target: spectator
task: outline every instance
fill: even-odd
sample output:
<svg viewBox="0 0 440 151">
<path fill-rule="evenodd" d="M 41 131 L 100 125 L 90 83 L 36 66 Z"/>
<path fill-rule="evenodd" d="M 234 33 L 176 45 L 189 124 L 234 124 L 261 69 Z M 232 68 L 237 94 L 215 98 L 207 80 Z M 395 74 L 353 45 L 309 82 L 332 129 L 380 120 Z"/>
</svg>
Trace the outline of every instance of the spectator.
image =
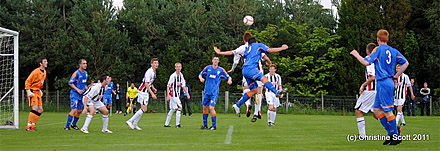
<svg viewBox="0 0 440 151">
<path fill-rule="evenodd" d="M 114 90 L 115 101 L 116 109 L 116 114 L 121 114 L 122 112 L 121 101 L 121 97 L 122 87 L 121 89 L 119 82 L 118 84 L 117 82 L 116 87 Z"/>
<path fill-rule="evenodd" d="M 408 95 L 409 101 L 407 101 L 407 106 L 406 104 L 407 112 L 407 116 L 415 116 L 416 100 L 411 99 L 411 95 L 409 91 L 408 90 Z M 414 78 L 412 78 L 410 82 L 411 82 L 411 86 L 413 90 L 414 96 L 417 96 L 417 91 L 418 93 L 416 85 L 414 83 Z"/>
<path fill-rule="evenodd" d="M 421 103 L 421 116 L 424 116 L 424 110 L 426 107 L 426 115 L 429 116 L 430 111 L 429 102 L 430 98 L 429 93 L 430 95 L 430 88 L 429 90 L 428 85 L 426 81 L 424 84 L 424 86 L 421 90 L 420 88 L 420 94 L 422 94 L 422 99 L 420 105 Z"/>
<path fill-rule="evenodd" d="M 184 106 L 187 106 L 188 111 L 188 115 L 191 116 L 192 116 L 191 106 L 190 103 L 190 99 L 189 99 L 185 96 L 187 96 L 187 93 L 184 92 L 183 94 L 182 92 L 180 97 L 182 101 L 183 111 L 183 116 L 186 116 L 186 107 Z M 190 85 L 186 85 L 186 89 L 187 89 L 190 96 L 192 96 L 191 91 Z"/>
</svg>

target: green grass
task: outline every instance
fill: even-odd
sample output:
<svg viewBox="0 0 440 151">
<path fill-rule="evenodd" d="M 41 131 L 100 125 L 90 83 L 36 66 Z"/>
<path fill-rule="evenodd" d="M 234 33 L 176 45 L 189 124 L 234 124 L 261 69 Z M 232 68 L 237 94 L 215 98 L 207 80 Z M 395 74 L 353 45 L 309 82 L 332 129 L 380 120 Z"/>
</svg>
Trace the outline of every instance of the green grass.
<svg viewBox="0 0 440 151">
<path fill-rule="evenodd" d="M 100 132 L 102 125 L 101 115 L 95 115 L 89 128 L 90 134 L 84 134 L 77 130 L 63 131 L 67 113 L 44 113 L 37 126 L 38 131 L 26 132 L 24 128 L 28 113 L 22 112 L 20 116 L 20 130 L 0 130 L 0 150 L 76 150 L 155 150 L 412 150 L 440 150 L 440 117 L 406 117 L 407 125 L 403 130 L 402 134 L 429 134 L 430 140 L 420 141 L 403 141 L 399 146 L 383 146 L 381 141 L 363 141 L 351 142 L 347 141 L 347 135 L 357 134 L 356 118 L 352 116 L 318 115 L 307 115 L 277 114 L 276 127 L 267 127 L 266 122 L 266 116 L 252 124 L 249 118 L 243 117 L 239 118 L 232 114 L 218 114 L 218 127 L 217 131 L 199 130 L 202 121 L 202 114 L 195 114 L 191 117 L 183 116 L 181 122 L 183 128 L 179 129 L 173 127 L 169 128 L 162 127 L 167 114 L 161 113 L 152 113 L 144 114 L 139 124 L 143 131 L 130 130 L 124 123 L 130 116 L 117 115 L 113 114 L 110 118 L 109 128 L 114 134 L 105 134 Z M 366 117 L 367 134 L 386 134 L 380 123 L 370 116 Z M 233 127 L 230 144 L 224 144 L 229 127 Z M 81 128 L 85 116 L 81 116 L 79 123 Z M 171 125 L 175 125 L 175 117 L 172 118 Z"/>
</svg>

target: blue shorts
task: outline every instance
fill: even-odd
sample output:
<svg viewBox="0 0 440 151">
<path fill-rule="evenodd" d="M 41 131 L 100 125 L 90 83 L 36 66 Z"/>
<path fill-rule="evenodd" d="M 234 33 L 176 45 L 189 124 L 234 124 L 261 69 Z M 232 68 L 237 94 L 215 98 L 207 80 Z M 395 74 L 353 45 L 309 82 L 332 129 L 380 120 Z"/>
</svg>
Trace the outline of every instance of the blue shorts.
<svg viewBox="0 0 440 151">
<path fill-rule="evenodd" d="M 242 72 L 242 73 L 245 78 L 250 90 L 254 89 L 258 87 L 257 81 L 261 80 L 261 79 L 264 75 L 262 74 L 258 68 L 250 67 L 243 67 Z"/>
<path fill-rule="evenodd" d="M 84 106 L 83 103 L 83 95 L 76 93 L 71 93 L 70 96 L 70 103 L 71 109 L 78 109 L 82 110 Z"/>
<path fill-rule="evenodd" d="M 112 96 L 110 95 L 103 95 L 103 100 L 102 98 L 104 105 L 111 105 L 112 103 Z"/>
<path fill-rule="evenodd" d="M 388 78 L 383 80 L 377 81 L 376 94 L 375 102 L 374 103 L 373 107 L 376 108 L 382 109 L 384 112 L 393 111 L 394 109 L 394 83 L 392 79 L 390 78 Z"/>
<path fill-rule="evenodd" d="M 204 106 L 213 106 L 215 107 L 218 97 L 218 95 L 212 95 L 204 94 L 202 104 Z"/>
</svg>

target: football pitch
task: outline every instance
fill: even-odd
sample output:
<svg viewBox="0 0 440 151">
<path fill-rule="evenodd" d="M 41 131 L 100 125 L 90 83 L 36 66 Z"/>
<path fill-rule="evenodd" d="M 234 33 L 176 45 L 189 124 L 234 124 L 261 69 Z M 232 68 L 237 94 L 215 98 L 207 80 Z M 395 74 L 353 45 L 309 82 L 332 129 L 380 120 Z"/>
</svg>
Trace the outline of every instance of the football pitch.
<svg viewBox="0 0 440 151">
<path fill-rule="evenodd" d="M 26 132 L 25 127 L 28 113 L 20 112 L 20 130 L 0 130 L 0 150 L 16 151 L 21 150 L 126 150 L 440 150 L 440 117 L 405 117 L 407 125 L 403 128 L 402 135 L 408 135 L 412 140 L 406 140 L 396 146 L 382 145 L 383 140 L 353 141 L 349 140 L 351 136 L 358 133 L 355 116 L 315 115 L 277 114 L 276 127 L 268 127 L 266 121 L 266 114 L 263 114 L 263 118 L 254 123 L 250 122 L 250 118 L 238 117 L 233 114 L 217 114 L 217 131 L 201 130 L 202 114 L 195 114 L 191 117 L 182 115 L 181 122 L 182 128 L 168 127 L 163 127 L 166 116 L 166 113 L 145 113 L 139 123 L 143 131 L 131 130 L 124 122 L 133 115 L 125 116 L 121 114 L 110 115 L 109 128 L 114 134 L 106 134 L 101 132 L 102 124 L 102 119 L 100 114 L 95 115 L 89 127 L 89 134 L 84 134 L 78 130 L 63 131 L 66 120 L 67 113 L 44 113 L 39 121 L 36 131 Z M 365 118 L 367 135 L 386 135 L 386 132 L 379 123 L 370 114 Z M 83 114 L 77 126 L 82 127 L 85 118 Z M 175 125 L 175 116 L 174 114 L 170 125 Z M 208 123 L 210 127 L 211 122 L 209 117 Z"/>
</svg>

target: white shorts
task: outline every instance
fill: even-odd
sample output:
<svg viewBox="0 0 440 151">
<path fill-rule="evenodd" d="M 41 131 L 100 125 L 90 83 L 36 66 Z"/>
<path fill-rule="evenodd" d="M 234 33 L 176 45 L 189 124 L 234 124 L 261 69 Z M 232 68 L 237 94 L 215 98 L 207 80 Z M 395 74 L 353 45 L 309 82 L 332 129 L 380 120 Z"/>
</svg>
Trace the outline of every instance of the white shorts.
<svg viewBox="0 0 440 151">
<path fill-rule="evenodd" d="M 147 92 L 138 92 L 138 97 L 137 102 L 141 104 L 142 105 L 148 106 L 146 105 L 148 105 L 149 97 L 149 93 Z"/>
<path fill-rule="evenodd" d="M 403 106 L 405 102 L 405 99 L 394 99 L 394 105 L 396 106 L 400 106 L 398 105 Z"/>
<path fill-rule="evenodd" d="M 265 92 L 265 94 L 266 100 L 268 105 L 272 105 L 276 108 L 280 106 L 280 101 L 278 97 L 276 97 L 276 95 L 272 92 Z"/>
<path fill-rule="evenodd" d="M 96 108 L 94 109 L 98 109 L 105 106 L 104 105 L 101 101 L 96 101 L 89 99 L 87 105 L 90 106 L 92 105 Z"/>
<path fill-rule="evenodd" d="M 376 91 L 364 91 L 360 96 L 358 99 L 356 104 L 354 108 L 359 110 L 365 113 L 368 113 L 369 111 L 373 112 L 373 107 L 375 100 L 376 95 Z"/>
<path fill-rule="evenodd" d="M 176 110 L 180 107 L 182 107 L 181 101 L 180 101 L 179 97 L 170 97 L 170 100 L 169 105 L 170 109 L 174 109 Z"/>
</svg>

